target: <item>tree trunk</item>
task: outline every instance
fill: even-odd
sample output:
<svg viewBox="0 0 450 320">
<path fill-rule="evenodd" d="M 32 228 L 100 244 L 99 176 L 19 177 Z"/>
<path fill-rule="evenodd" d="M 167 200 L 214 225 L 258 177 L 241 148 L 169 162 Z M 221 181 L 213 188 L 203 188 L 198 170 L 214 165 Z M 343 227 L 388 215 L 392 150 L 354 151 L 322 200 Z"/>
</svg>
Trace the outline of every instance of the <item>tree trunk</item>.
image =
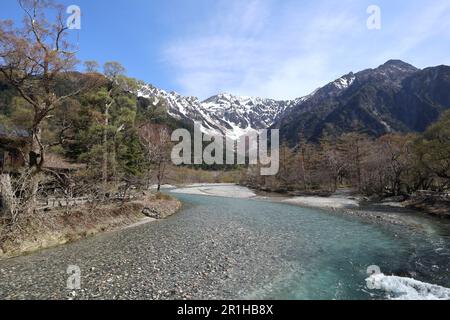
<svg viewBox="0 0 450 320">
<path fill-rule="evenodd" d="M 356 158 L 357 172 L 358 186 L 358 190 L 361 191 L 362 187 L 361 167 L 361 158 L 359 146 L 357 146 L 356 151 Z"/>
<path fill-rule="evenodd" d="M 0 212 L 3 217 L 14 222 L 17 210 L 17 205 L 13 188 L 10 176 L 6 174 L 2 174 L 0 177 L 0 191 L 2 198 L 0 204 L 2 208 Z"/>
<path fill-rule="evenodd" d="M 35 174 L 32 174 L 30 178 L 30 182 L 28 190 L 29 194 L 29 200 L 27 204 L 26 210 L 28 214 L 33 214 L 35 211 L 37 207 L 37 197 L 39 189 L 40 179 L 41 178 L 39 173 Z"/>
<path fill-rule="evenodd" d="M 44 154 L 44 149 L 41 140 L 41 130 L 40 126 L 36 126 L 36 127 L 32 129 L 31 138 L 31 142 L 29 158 L 29 165 L 32 170 L 33 168 L 33 174 L 37 174 L 41 171 L 44 164 L 45 155 Z"/>
<path fill-rule="evenodd" d="M 40 174 L 44 165 L 45 157 L 45 150 L 42 143 L 41 139 L 41 135 L 42 131 L 39 124 L 32 129 L 31 143 L 29 157 L 29 165 L 31 170 L 30 175 L 30 182 L 27 190 L 27 194 L 28 200 L 27 207 L 25 208 L 28 214 L 32 214 L 35 210 L 37 205 L 37 196 L 39 187 L 40 179 Z"/>
<path fill-rule="evenodd" d="M 148 191 L 151 187 L 151 179 L 152 181 L 151 174 L 151 170 L 150 165 L 147 171 L 147 189 Z"/>
<path fill-rule="evenodd" d="M 307 172 L 306 173 L 305 159 L 305 150 L 303 147 L 301 150 L 301 165 L 303 176 L 304 191 L 308 191 Z"/>
<path fill-rule="evenodd" d="M 103 157 L 102 174 L 102 178 L 104 186 L 106 187 L 108 179 L 108 136 L 109 116 L 109 110 L 110 106 L 108 104 L 105 109 L 104 117 L 105 117 L 104 123 L 103 138 Z"/>
<path fill-rule="evenodd" d="M 162 172 L 161 174 L 162 168 L 162 163 L 160 162 L 159 164 L 157 178 L 158 181 L 157 192 L 160 192 L 161 186 Z"/>
<path fill-rule="evenodd" d="M 111 158 L 110 156 L 111 162 L 111 169 L 112 179 L 115 183 L 117 181 L 117 177 L 116 156 L 116 135 L 114 135 L 112 148 L 111 149 Z"/>
</svg>

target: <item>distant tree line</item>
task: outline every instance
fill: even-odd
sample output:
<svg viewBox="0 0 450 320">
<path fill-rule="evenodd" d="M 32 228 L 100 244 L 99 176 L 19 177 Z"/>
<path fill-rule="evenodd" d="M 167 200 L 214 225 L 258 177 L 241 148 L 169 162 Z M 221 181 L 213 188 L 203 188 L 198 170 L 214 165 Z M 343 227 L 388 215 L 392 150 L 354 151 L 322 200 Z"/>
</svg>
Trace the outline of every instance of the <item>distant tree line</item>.
<svg viewBox="0 0 450 320">
<path fill-rule="evenodd" d="M 241 183 L 261 189 L 276 191 L 294 191 L 331 193 L 342 187 L 350 187 L 366 195 L 388 196 L 409 195 L 418 190 L 426 190 L 443 191 L 448 190 L 450 183 L 450 111 L 446 111 L 438 122 L 430 127 L 422 134 L 388 134 L 378 138 L 373 138 L 357 133 L 350 133 L 337 137 L 324 137 L 317 143 L 300 142 L 295 148 L 291 148 L 284 142 L 280 148 L 280 169 L 278 175 L 271 177 L 264 177 L 259 175 L 258 167 L 254 166 L 244 169 L 242 173 Z"/>
</svg>

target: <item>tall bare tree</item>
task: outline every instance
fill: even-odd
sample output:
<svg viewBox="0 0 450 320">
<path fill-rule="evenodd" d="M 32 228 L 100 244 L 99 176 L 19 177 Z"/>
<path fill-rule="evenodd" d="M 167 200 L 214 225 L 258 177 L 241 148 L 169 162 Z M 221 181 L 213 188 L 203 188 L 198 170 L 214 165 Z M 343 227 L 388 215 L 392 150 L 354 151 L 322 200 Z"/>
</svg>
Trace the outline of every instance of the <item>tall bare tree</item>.
<svg viewBox="0 0 450 320">
<path fill-rule="evenodd" d="M 25 15 L 23 27 L 15 27 L 11 21 L 0 21 L 0 72 L 9 83 L 14 86 L 33 111 L 33 119 L 31 128 L 32 140 L 30 159 L 30 165 L 35 168 L 36 172 L 40 171 L 45 161 L 45 155 L 46 147 L 42 140 L 42 124 L 63 101 L 82 92 L 83 85 L 72 91 L 61 94 L 56 91 L 56 82 L 68 77 L 72 81 L 78 81 L 71 72 L 77 63 L 73 48 L 67 40 L 67 28 L 63 15 L 64 11 L 62 7 L 55 5 L 48 1 L 30 0 L 19 0 L 18 2 Z M 52 9 L 57 12 L 53 22 L 47 20 L 44 13 Z"/>
<path fill-rule="evenodd" d="M 44 166 L 46 151 L 51 146 L 42 140 L 43 125 L 56 109 L 60 107 L 64 101 L 82 92 L 88 86 L 86 79 L 72 72 L 77 64 L 76 54 L 73 47 L 67 39 L 67 28 L 64 17 L 64 8 L 50 1 L 38 0 L 17 0 L 24 13 L 23 26 L 16 27 L 12 21 L 0 21 L 0 73 L 18 92 L 32 110 L 32 123 L 29 129 L 31 134 L 31 142 L 29 158 L 29 163 L 32 170 L 33 183 L 35 187 L 33 193 L 37 193 L 38 177 Z M 70 87 L 74 89 L 57 90 L 57 84 L 60 80 L 72 83 Z M 54 17 L 50 22 L 46 17 L 47 13 L 53 13 Z"/>
<path fill-rule="evenodd" d="M 371 143 L 370 139 L 366 136 L 358 133 L 349 133 L 342 135 L 339 139 L 337 147 L 344 155 L 347 163 L 350 181 L 354 177 L 356 177 L 356 184 L 358 188 L 358 191 L 361 191 L 363 183 L 362 178 L 363 160 L 367 155 L 369 151 Z"/>
<path fill-rule="evenodd" d="M 320 142 L 320 158 L 322 170 L 322 175 L 325 175 L 324 178 L 328 178 L 330 182 L 330 191 L 334 192 L 338 189 L 339 185 L 343 178 L 346 172 L 348 166 L 348 162 L 341 150 L 336 147 L 336 140 L 329 137 L 323 137 Z"/>
<path fill-rule="evenodd" d="M 158 185 L 157 189 L 158 193 L 160 191 L 162 182 L 165 176 L 165 172 L 170 159 L 170 152 L 172 144 L 170 130 L 167 126 L 159 124 L 154 124 L 147 122 L 140 127 L 140 134 L 141 140 L 147 150 L 148 159 L 150 163 L 156 166 L 156 176 Z"/>
</svg>

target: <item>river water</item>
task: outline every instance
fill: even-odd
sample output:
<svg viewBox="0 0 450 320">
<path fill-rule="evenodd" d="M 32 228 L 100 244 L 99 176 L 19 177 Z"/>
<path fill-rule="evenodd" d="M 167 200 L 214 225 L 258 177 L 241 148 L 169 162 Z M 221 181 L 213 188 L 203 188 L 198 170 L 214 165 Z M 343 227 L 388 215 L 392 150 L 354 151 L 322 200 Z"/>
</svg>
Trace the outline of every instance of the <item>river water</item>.
<svg viewBox="0 0 450 320">
<path fill-rule="evenodd" d="M 248 298 L 275 299 L 377 299 L 395 296 L 393 293 L 367 289 L 365 280 L 368 276 L 368 267 L 377 266 L 383 274 L 417 279 L 429 283 L 450 287 L 450 226 L 448 222 L 424 217 L 420 214 L 394 209 L 384 208 L 385 213 L 401 215 L 416 224 L 419 228 L 411 228 L 400 225 L 368 222 L 361 218 L 318 209 L 313 209 L 263 200 L 233 199 L 186 195 L 177 195 L 182 201 L 193 204 L 191 210 L 206 210 L 209 216 L 220 220 L 239 221 L 241 225 L 258 233 L 267 241 L 260 244 L 262 251 L 267 246 L 278 251 L 277 259 L 263 262 L 284 265 L 287 260 L 290 266 L 285 274 L 279 275 L 247 295 Z M 378 207 L 378 214 L 383 214 Z"/>
<path fill-rule="evenodd" d="M 110 233 L 29 255 L 0 262 L 0 299 L 62 299 L 75 296 L 86 299 L 174 299 L 181 298 L 206 299 L 221 298 L 254 299 L 370 299 L 409 298 L 403 292 L 369 289 L 366 284 L 368 267 L 377 266 L 384 275 L 397 275 L 407 287 L 412 279 L 449 288 L 450 284 L 450 224 L 418 214 L 400 211 L 392 213 L 388 208 L 382 210 L 414 222 L 417 227 L 372 222 L 326 210 L 305 208 L 264 199 L 243 199 L 187 194 L 175 194 L 184 203 L 182 211 L 168 219 Z M 78 265 L 82 272 L 82 290 L 74 293 L 66 290 L 67 265 Z M 427 297 L 427 292 L 419 293 L 418 297 Z"/>
</svg>

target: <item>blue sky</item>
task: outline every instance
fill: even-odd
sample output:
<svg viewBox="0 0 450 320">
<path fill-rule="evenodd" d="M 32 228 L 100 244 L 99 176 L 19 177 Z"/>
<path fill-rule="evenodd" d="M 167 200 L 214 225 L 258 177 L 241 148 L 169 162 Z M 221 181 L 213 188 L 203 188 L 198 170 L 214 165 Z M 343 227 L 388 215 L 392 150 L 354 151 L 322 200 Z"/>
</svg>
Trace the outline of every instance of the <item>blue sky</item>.
<svg viewBox="0 0 450 320">
<path fill-rule="evenodd" d="M 82 9 L 82 30 L 71 32 L 71 36 L 79 46 L 79 60 L 96 60 L 101 63 L 113 60 L 121 62 L 127 69 L 128 75 L 145 81 L 168 91 L 205 98 L 220 92 L 229 92 L 234 94 L 285 99 L 303 96 L 346 73 L 380 65 L 390 59 L 401 59 L 420 68 L 443 64 L 450 65 L 450 0 L 327 0 L 112 0 L 72 0 L 59 2 L 66 5 L 76 4 Z M 0 19 L 11 19 L 20 21 L 21 13 L 15 0 L 1 0 Z M 381 30 L 368 30 L 366 23 L 369 15 L 366 11 L 369 5 L 378 5 L 381 9 Z"/>
</svg>

